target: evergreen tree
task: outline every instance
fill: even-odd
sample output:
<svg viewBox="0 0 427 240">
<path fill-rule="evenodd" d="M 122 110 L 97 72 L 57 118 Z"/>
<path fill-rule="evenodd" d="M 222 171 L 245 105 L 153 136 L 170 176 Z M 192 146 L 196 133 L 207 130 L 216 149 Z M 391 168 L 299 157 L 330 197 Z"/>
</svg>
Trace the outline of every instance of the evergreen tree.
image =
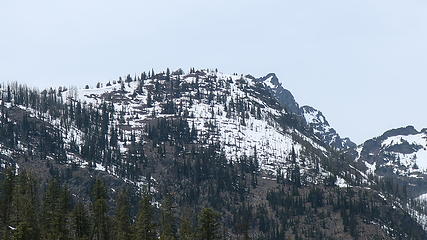
<svg viewBox="0 0 427 240">
<path fill-rule="evenodd" d="M 301 186 L 301 176 L 299 164 L 298 164 L 296 159 L 297 159 L 294 147 L 292 147 L 291 154 L 291 161 L 292 165 L 291 174 L 291 181 L 296 192 L 297 188 Z"/>
<path fill-rule="evenodd" d="M 212 240 L 221 239 L 220 232 L 219 214 L 213 210 L 209 208 L 206 208 L 202 210 L 202 211 L 199 218 L 199 224 L 200 224 L 198 233 L 199 239 L 204 240 Z"/>
<path fill-rule="evenodd" d="M 150 91 L 148 91 L 147 96 L 147 103 L 146 103 L 148 107 L 152 107 L 153 105 L 152 106 L 153 100 L 152 99 L 152 95 Z"/>
<path fill-rule="evenodd" d="M 86 210 L 83 204 L 79 202 L 80 203 L 77 203 L 72 212 L 71 217 L 71 235 L 72 239 L 79 240 L 88 240 L 90 235 L 89 219 L 86 213 Z"/>
<path fill-rule="evenodd" d="M 37 194 L 35 180 L 26 173 L 21 173 L 18 178 L 17 186 L 14 192 L 14 209 L 16 212 L 16 229 L 14 232 L 14 240 L 36 240 L 40 239 L 40 234 L 37 217 L 36 210 L 38 204 L 37 201 Z"/>
<path fill-rule="evenodd" d="M 194 233 L 192 229 L 192 225 L 190 220 L 188 216 L 184 216 L 184 217 L 181 221 L 181 223 L 179 233 L 179 239 L 182 240 L 193 240 L 194 238 Z"/>
<path fill-rule="evenodd" d="M 93 212 L 93 230 L 91 239 L 98 240 L 108 240 L 109 238 L 108 224 L 107 207 L 107 194 L 106 189 L 103 182 L 99 179 L 97 179 L 94 185 L 93 190 L 93 198 L 92 202 Z"/>
<path fill-rule="evenodd" d="M 10 230 L 9 226 L 10 226 L 11 211 L 12 197 L 15 181 L 15 174 L 13 169 L 6 169 L 0 187 L 1 187 L 0 192 L 0 223 L 2 227 L 0 230 L 0 239 L 9 239 L 10 233 L 9 235 Z"/>
<path fill-rule="evenodd" d="M 167 80 L 170 80 L 170 70 L 168 67 L 166 71 L 166 76 Z"/>
<path fill-rule="evenodd" d="M 67 194 L 65 189 L 62 189 L 58 182 L 55 180 L 50 180 L 48 186 L 44 199 L 43 210 L 43 239 L 50 240 L 62 240 L 66 239 L 67 234 L 66 227 L 66 217 L 68 210 L 68 199 Z"/>
<path fill-rule="evenodd" d="M 151 204 L 151 198 L 152 197 L 147 194 L 141 199 L 140 203 L 140 207 L 135 226 L 134 239 L 139 240 L 152 240 L 157 239 L 156 229 L 156 225 L 153 221 L 153 210 Z"/>
<path fill-rule="evenodd" d="M 115 219 L 115 239 L 118 240 L 128 240 L 131 238 L 130 219 L 130 214 L 129 199 L 127 191 L 123 190 L 118 194 L 117 203 L 117 205 Z"/>
<path fill-rule="evenodd" d="M 175 222 L 174 212 L 173 214 L 172 197 L 169 195 L 167 195 L 162 205 L 162 232 L 160 236 L 160 240 L 175 240 L 177 239 Z"/>
</svg>

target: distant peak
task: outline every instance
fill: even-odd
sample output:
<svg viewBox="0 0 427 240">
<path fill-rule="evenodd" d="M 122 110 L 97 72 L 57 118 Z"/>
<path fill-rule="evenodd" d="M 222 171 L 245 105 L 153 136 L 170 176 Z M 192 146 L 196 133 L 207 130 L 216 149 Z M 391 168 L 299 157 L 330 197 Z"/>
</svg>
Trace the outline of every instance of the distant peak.
<svg viewBox="0 0 427 240">
<path fill-rule="evenodd" d="M 264 77 L 267 78 L 277 78 L 276 74 L 274 73 L 269 73 Z"/>
<path fill-rule="evenodd" d="M 383 138 L 387 138 L 393 136 L 404 135 L 404 136 L 417 134 L 419 133 L 415 128 L 415 127 L 410 125 L 410 126 L 403 127 L 389 130 L 390 131 L 386 131 L 381 137 Z"/>
<path fill-rule="evenodd" d="M 265 76 L 258 79 L 259 81 L 264 83 L 265 84 L 269 87 L 274 89 L 275 88 L 280 87 L 281 85 L 277 76 L 275 73 L 270 73 Z"/>
</svg>

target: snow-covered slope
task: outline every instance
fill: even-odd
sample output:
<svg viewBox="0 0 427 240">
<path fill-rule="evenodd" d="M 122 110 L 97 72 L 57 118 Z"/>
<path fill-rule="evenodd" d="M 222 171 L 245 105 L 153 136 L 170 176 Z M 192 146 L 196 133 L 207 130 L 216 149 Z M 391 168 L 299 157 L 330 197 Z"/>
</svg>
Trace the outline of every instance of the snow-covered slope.
<svg viewBox="0 0 427 240">
<path fill-rule="evenodd" d="M 313 129 L 315 135 L 325 143 L 334 148 L 340 150 L 345 150 L 356 147 L 356 144 L 352 142 L 349 138 L 341 138 L 334 128 L 332 128 L 326 119 L 324 115 L 320 111 L 309 106 L 302 106 L 301 110 L 307 122 Z"/>
<path fill-rule="evenodd" d="M 59 99 L 59 115 L 54 108 L 44 109 L 45 97 L 38 107 L 32 109 L 31 104 L 20 104 L 11 99 L 1 103 L 8 112 L 10 126 L 29 117 L 43 127 L 40 132 L 51 131 L 52 136 L 47 142 L 57 143 L 46 156 L 40 155 L 40 161 L 52 162 L 72 167 L 91 177 L 93 172 L 105 174 L 119 181 L 132 184 L 140 190 L 148 188 L 155 193 L 157 185 L 151 183 L 162 180 L 163 174 L 151 175 L 151 169 L 146 167 L 146 162 L 150 161 L 150 167 L 157 170 L 163 168 L 162 164 L 168 160 L 186 162 L 187 158 L 206 149 L 213 149 L 221 154 L 221 164 L 239 162 L 257 166 L 251 173 L 257 172 L 259 166 L 262 179 L 275 180 L 275 174 L 279 183 L 282 176 L 292 182 L 292 173 L 298 173 L 303 184 L 320 183 L 346 188 L 375 190 L 384 201 L 395 201 L 392 194 L 386 199 L 373 178 L 366 173 L 394 176 L 398 179 L 409 178 L 405 181 L 414 187 L 411 197 L 427 193 L 427 128 L 419 132 L 412 127 L 392 130 L 357 147 L 348 139 L 342 139 L 320 111 L 308 106 L 300 107 L 290 92 L 283 87 L 274 73 L 261 78 L 256 78 L 249 75 L 227 74 L 209 70 L 192 70 L 188 73 L 180 71 L 130 77 L 81 89 L 73 88 L 45 91 L 41 92 L 49 99 Z M 30 144 L 19 140 L 13 150 L 32 154 Z M 0 155 L 12 156 L 14 152 L 6 146 L 0 145 Z M 162 137 L 152 131 L 162 131 L 160 126 L 171 127 L 180 127 L 168 129 Z M 422 223 L 426 215 L 414 210 L 413 215 Z M 349 151 L 357 155 L 356 162 L 346 156 Z M 14 162 L 0 159 L 0 168 Z M 177 135 L 187 140 L 181 142 L 177 141 Z M 38 168 L 39 162 L 33 161 L 33 168 Z M 217 159 L 206 157 L 206 163 Z M 81 127 L 83 121 L 87 122 L 87 127 Z M 95 148 L 104 142 L 104 148 Z M 6 96 L 13 96 L 5 89 Z M 28 161 L 20 158 L 20 164 Z M 399 199 L 396 204 L 403 206 Z M 67 102 L 64 107 L 61 102 Z"/>
<path fill-rule="evenodd" d="M 107 85 L 100 84 L 98 88 L 80 89 L 69 89 L 61 94 L 65 101 L 80 100 L 88 105 L 99 107 L 102 103 L 112 104 L 118 114 L 113 121 L 127 135 L 145 128 L 153 119 L 164 118 L 185 118 L 190 126 L 197 130 L 198 143 L 219 142 L 228 159 L 237 160 L 244 155 L 248 157 L 256 155 L 261 167 L 266 173 L 275 174 L 278 169 L 287 169 L 290 164 L 289 157 L 293 148 L 297 154 L 297 162 L 303 162 L 302 171 L 307 173 L 315 169 L 319 169 L 318 164 L 320 158 L 327 158 L 328 152 L 325 145 L 314 136 L 305 131 L 304 121 L 294 119 L 292 113 L 271 93 L 271 88 L 279 84 L 274 75 L 262 81 L 249 76 L 222 73 L 215 71 L 205 70 L 187 73 L 180 71 L 167 77 L 164 73 L 145 79 L 138 78 L 128 81 L 114 82 Z M 321 166 L 319 176 L 329 175 Z M 121 142 L 122 150 L 126 152 L 126 144 Z M 306 156 L 302 156 L 307 152 L 314 153 Z"/>
<path fill-rule="evenodd" d="M 359 155 L 356 160 L 364 162 L 369 165 L 372 172 L 392 173 L 401 176 L 418 178 L 427 173 L 427 134 L 425 130 L 418 132 L 413 126 L 408 126 L 409 127 L 395 129 L 388 131 L 381 136 L 367 141 L 358 148 Z"/>
<path fill-rule="evenodd" d="M 392 180 L 397 184 L 404 185 L 407 192 L 410 197 L 416 197 L 427 192 L 427 130 L 418 131 L 412 126 L 405 127 L 390 130 L 378 137 L 368 140 L 354 150 L 354 155 L 357 165 L 367 173 L 380 178 L 387 177 Z"/>
<path fill-rule="evenodd" d="M 348 187 L 347 178 L 357 179 L 356 174 L 362 177 L 361 183 L 370 185 L 368 174 L 395 176 L 418 180 L 427 178 L 427 129 L 419 132 L 412 127 L 391 130 L 379 137 L 368 141 L 358 147 L 347 138 L 341 138 L 328 122 L 322 112 L 309 106 L 300 107 L 290 92 L 282 87 L 274 73 L 261 78 L 255 78 L 249 75 L 226 74 L 215 71 L 204 70 L 187 73 L 179 72 L 168 76 L 163 73 L 145 79 L 139 78 L 114 83 L 96 88 L 63 91 L 64 102 L 77 99 L 98 108 L 102 103 L 112 104 L 117 114 L 112 121 L 116 127 L 122 129 L 124 135 L 130 136 L 134 132 L 141 132 L 141 138 L 148 133 L 144 131 L 155 119 L 163 118 L 174 119 L 184 119 L 197 133 L 197 143 L 204 145 L 218 142 L 228 159 L 238 162 L 241 157 L 256 157 L 264 173 L 274 175 L 279 171 L 286 175 L 292 164 L 290 160 L 291 152 L 295 150 L 297 157 L 296 161 L 300 167 L 305 179 L 309 182 L 317 183 L 332 174 L 321 163 L 320 159 L 326 159 L 331 157 L 330 149 L 354 151 L 357 155 L 356 164 L 338 174 L 336 184 Z M 427 185 L 409 179 L 409 183 L 415 186 L 412 190 L 414 195 L 427 192 Z M 125 142 L 120 142 L 121 150 L 124 154 L 128 150 Z"/>
</svg>

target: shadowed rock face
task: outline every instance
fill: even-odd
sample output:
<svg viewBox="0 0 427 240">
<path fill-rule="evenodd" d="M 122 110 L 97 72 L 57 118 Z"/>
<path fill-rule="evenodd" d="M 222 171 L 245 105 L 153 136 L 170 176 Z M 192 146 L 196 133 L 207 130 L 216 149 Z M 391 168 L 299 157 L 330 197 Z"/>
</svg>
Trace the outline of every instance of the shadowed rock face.
<svg viewBox="0 0 427 240">
<path fill-rule="evenodd" d="M 269 87 L 269 89 L 272 93 L 278 100 L 288 111 L 297 115 L 301 115 L 301 111 L 297 102 L 296 102 L 294 97 L 290 91 L 284 88 L 283 87 L 274 73 L 270 73 L 264 77 L 258 79 L 258 81 L 263 82 Z"/>
<path fill-rule="evenodd" d="M 312 128 L 314 133 L 321 141 L 335 149 L 340 150 L 344 150 L 356 147 L 356 144 L 352 142 L 349 138 L 341 138 L 337 132 L 329 124 L 325 117 L 321 112 L 314 108 L 309 106 L 304 106 L 300 108 L 294 97 L 291 92 L 283 87 L 278 78 L 273 72 L 267 75 L 256 80 L 263 83 L 267 86 L 267 87 L 273 96 L 275 96 L 281 105 L 286 108 L 289 112 L 294 114 L 302 118 L 302 120 L 306 122 L 310 128 Z"/>
<path fill-rule="evenodd" d="M 385 139 L 392 136 L 402 135 L 405 136 L 417 134 L 420 133 L 412 126 L 409 126 L 405 127 L 395 129 L 392 129 L 388 131 L 386 131 L 383 135 L 378 138 L 380 139 Z"/>
<path fill-rule="evenodd" d="M 345 150 L 356 147 L 356 144 L 352 142 L 349 138 L 341 138 L 339 134 L 329 124 L 325 117 L 321 112 L 314 108 L 309 106 L 302 106 L 301 110 L 306 120 L 309 125 L 313 130 L 314 134 L 321 140 L 328 145 L 336 149 L 341 150 Z"/>
</svg>

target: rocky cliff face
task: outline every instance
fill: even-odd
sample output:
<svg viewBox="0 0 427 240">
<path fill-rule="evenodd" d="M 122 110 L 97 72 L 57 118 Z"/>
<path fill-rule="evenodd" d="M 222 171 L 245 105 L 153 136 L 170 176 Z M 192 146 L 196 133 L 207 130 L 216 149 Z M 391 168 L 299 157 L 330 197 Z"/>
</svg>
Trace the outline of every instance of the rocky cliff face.
<svg viewBox="0 0 427 240">
<path fill-rule="evenodd" d="M 323 114 L 319 111 L 309 106 L 302 106 L 301 110 L 308 124 L 313 130 L 314 134 L 325 143 L 335 149 L 340 150 L 345 150 L 355 148 L 356 144 L 352 142 L 349 138 L 341 138 L 334 128 L 331 127 Z"/>
<path fill-rule="evenodd" d="M 275 73 L 270 73 L 265 76 L 258 79 L 258 81 L 263 83 L 267 86 L 269 90 L 277 99 L 282 106 L 286 107 L 286 108 L 289 112 L 297 115 L 301 115 L 302 113 L 298 103 L 296 101 L 294 97 L 291 92 L 283 87 Z"/>
<path fill-rule="evenodd" d="M 317 138 L 327 145 L 337 150 L 344 150 L 356 147 L 356 144 L 352 142 L 349 138 L 341 138 L 334 128 L 330 125 L 323 114 L 319 111 L 310 106 L 306 106 L 300 107 L 291 92 L 283 87 L 278 78 L 273 72 L 267 75 L 258 79 L 258 81 L 264 83 L 267 88 L 272 95 L 276 98 L 283 107 L 293 114 L 303 122 L 304 120 L 306 123 L 308 128 L 312 129 L 313 132 Z"/>
</svg>

